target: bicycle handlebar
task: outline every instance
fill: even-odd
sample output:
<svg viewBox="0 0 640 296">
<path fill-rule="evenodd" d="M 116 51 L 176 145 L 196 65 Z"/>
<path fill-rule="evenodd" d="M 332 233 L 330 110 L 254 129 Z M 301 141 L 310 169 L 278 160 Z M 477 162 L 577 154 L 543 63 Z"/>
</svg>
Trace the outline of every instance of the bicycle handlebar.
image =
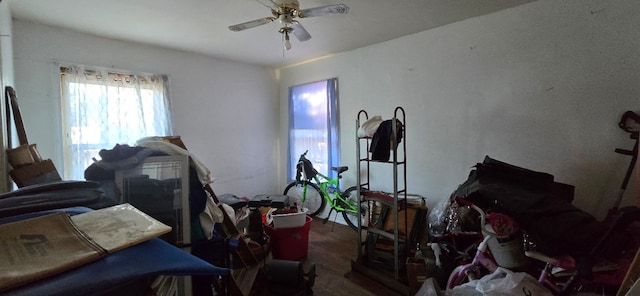
<svg viewBox="0 0 640 296">
<path fill-rule="evenodd" d="M 481 228 L 483 228 L 485 223 L 486 218 L 486 213 L 481 208 L 474 204 L 470 201 L 462 197 L 458 196 L 455 197 L 455 202 L 465 206 L 468 206 L 478 212 L 480 216 L 480 222 Z"/>
<path fill-rule="evenodd" d="M 308 154 L 308 150 L 304 150 L 306 151 L 304 153 L 300 155 L 300 159 L 305 159 L 306 157 L 307 152 Z"/>
<path fill-rule="evenodd" d="M 316 174 L 317 172 L 313 167 L 313 166 L 312 162 L 305 157 L 308 152 L 308 150 L 307 150 L 302 154 L 301 154 L 297 164 L 296 167 L 296 179 L 297 181 L 301 177 L 303 172 L 304 172 L 306 178 L 309 179 L 313 178 Z"/>
<path fill-rule="evenodd" d="M 638 114 L 632 111 L 626 111 L 622 116 L 618 124 L 620 128 L 627 132 L 632 133 L 637 133 L 639 129 L 637 125 L 640 125 L 640 114 Z"/>
</svg>

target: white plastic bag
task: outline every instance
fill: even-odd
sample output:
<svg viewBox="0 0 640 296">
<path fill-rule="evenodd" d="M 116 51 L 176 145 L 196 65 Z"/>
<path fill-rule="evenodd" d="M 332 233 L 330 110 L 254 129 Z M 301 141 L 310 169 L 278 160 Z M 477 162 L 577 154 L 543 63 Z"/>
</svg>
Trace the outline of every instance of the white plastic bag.
<svg viewBox="0 0 640 296">
<path fill-rule="evenodd" d="M 425 280 L 419 289 L 414 296 L 442 296 L 441 288 L 439 286 L 437 282 L 433 277 L 430 277 L 426 279 Z"/>
<path fill-rule="evenodd" d="M 204 210 L 199 214 L 199 220 L 202 227 L 207 237 L 207 239 L 211 239 L 213 236 L 214 225 L 217 223 L 222 223 L 224 220 L 224 215 L 221 209 L 218 207 L 210 196 L 207 196 L 207 199 Z M 222 204 L 228 206 L 233 213 L 233 209 L 229 206 L 225 204 Z"/>
<path fill-rule="evenodd" d="M 448 296 L 480 296 L 484 295 L 480 292 L 476 290 L 476 288 L 478 280 L 473 280 L 466 283 L 456 286 L 451 289 L 449 289 L 445 290 L 445 295 Z"/>
<path fill-rule="evenodd" d="M 552 293 L 538 282 L 535 278 L 528 274 L 523 272 L 514 272 L 505 268 L 499 267 L 496 271 L 479 279 L 476 285 L 476 291 L 480 292 L 484 295 L 491 296 L 545 296 L 552 296 Z"/>
</svg>

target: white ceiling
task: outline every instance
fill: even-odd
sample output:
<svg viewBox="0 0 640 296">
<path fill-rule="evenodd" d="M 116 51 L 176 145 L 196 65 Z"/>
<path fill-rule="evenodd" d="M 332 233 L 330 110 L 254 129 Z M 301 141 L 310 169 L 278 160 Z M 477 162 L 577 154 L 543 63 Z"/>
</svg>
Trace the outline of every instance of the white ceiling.
<svg viewBox="0 0 640 296">
<path fill-rule="evenodd" d="M 280 67 L 350 50 L 393 39 L 450 23 L 531 2 L 536 0 L 299 0 L 301 9 L 341 3 L 350 7 L 348 14 L 299 19 L 301 23 L 312 36 L 309 41 L 300 42 L 292 36 L 292 50 L 284 52 L 282 46 L 282 36 L 278 32 L 279 24 L 275 22 L 239 32 L 229 31 L 228 26 L 272 15 L 270 10 L 255 0 L 83 0 L 8 0 L 12 18 L 65 28 L 111 38 L 145 43 L 175 49 L 204 54 L 216 57 L 272 67 Z"/>
</svg>

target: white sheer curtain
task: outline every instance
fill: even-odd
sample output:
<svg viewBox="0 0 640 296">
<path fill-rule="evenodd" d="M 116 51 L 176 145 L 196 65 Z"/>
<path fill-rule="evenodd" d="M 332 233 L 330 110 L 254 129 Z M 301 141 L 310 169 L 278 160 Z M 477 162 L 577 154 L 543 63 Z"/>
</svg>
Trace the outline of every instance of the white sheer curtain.
<svg viewBox="0 0 640 296">
<path fill-rule="evenodd" d="M 102 149 L 111 149 L 117 144 L 134 145 L 138 139 L 149 136 L 163 136 L 170 135 L 172 131 L 169 101 L 167 87 L 167 77 L 163 75 L 120 73 L 110 70 L 80 66 L 65 66 L 60 68 L 61 76 L 64 164 L 64 179 L 79 180 L 84 179 L 84 171 L 95 159 L 99 159 L 98 152 Z"/>
</svg>

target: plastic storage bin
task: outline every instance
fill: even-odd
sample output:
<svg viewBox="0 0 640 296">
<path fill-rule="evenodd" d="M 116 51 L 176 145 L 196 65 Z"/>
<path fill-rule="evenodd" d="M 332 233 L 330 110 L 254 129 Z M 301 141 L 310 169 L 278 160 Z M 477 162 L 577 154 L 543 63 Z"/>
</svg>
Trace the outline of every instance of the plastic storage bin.
<svg viewBox="0 0 640 296">
<path fill-rule="evenodd" d="M 301 212 L 282 214 L 277 214 L 277 211 L 272 213 L 273 224 L 275 229 L 290 228 L 296 228 L 304 226 L 306 222 L 305 218 L 308 209 L 304 208 Z"/>
<path fill-rule="evenodd" d="M 305 258 L 308 253 L 309 234 L 311 223 L 313 219 L 311 217 L 304 215 L 306 221 L 302 227 L 292 228 L 274 228 L 265 224 L 265 230 L 271 239 L 271 246 L 272 256 L 274 259 L 287 260 L 299 260 Z"/>
</svg>

